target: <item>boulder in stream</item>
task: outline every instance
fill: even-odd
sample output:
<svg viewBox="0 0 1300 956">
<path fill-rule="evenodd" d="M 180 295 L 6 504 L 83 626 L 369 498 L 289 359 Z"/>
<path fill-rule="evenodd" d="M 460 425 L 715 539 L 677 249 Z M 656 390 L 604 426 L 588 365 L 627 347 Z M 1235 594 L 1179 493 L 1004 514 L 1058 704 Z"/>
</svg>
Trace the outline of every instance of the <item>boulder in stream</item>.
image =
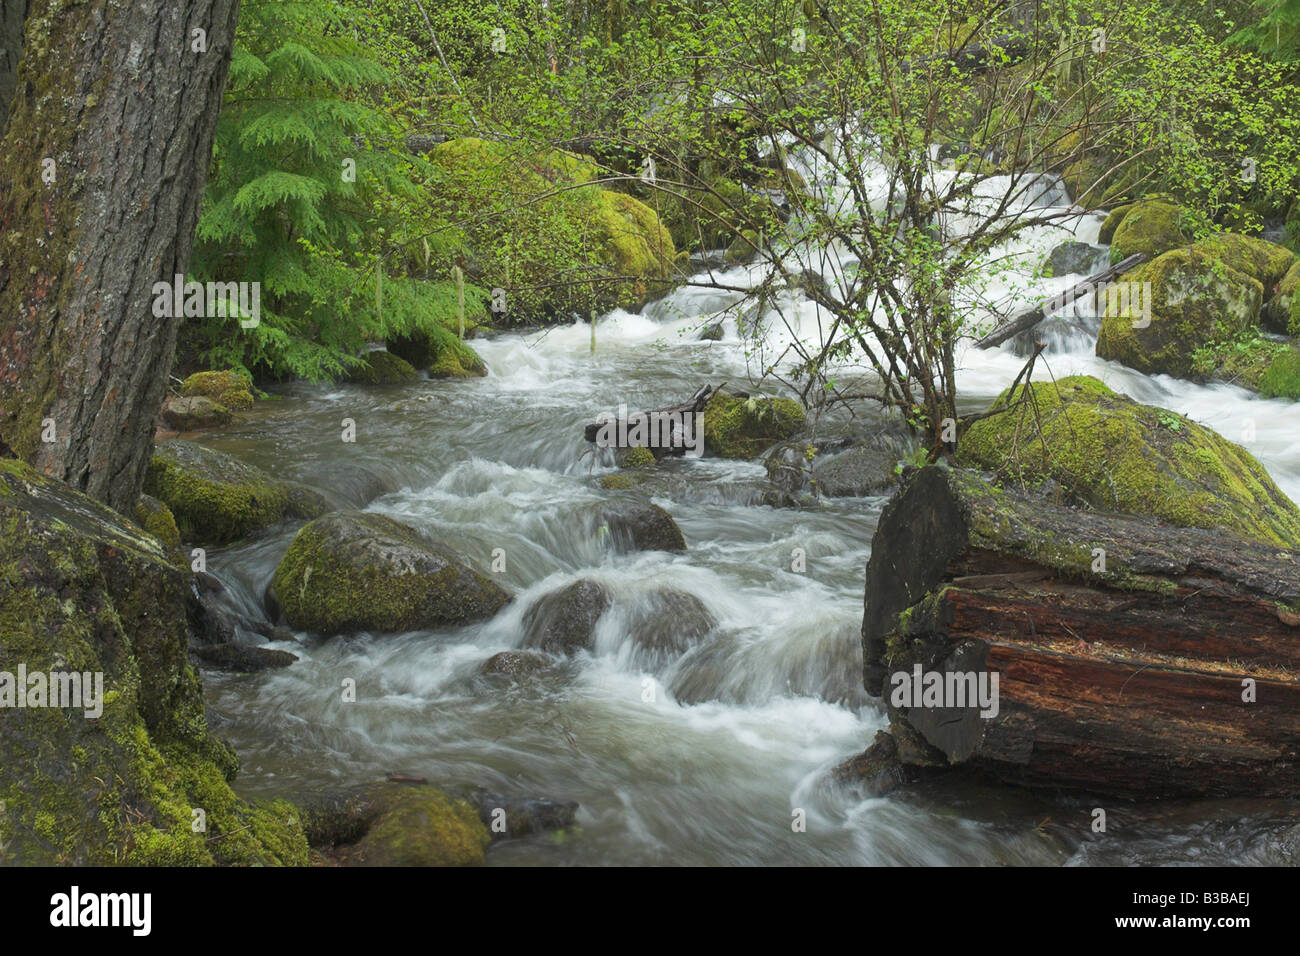
<svg viewBox="0 0 1300 956">
<path fill-rule="evenodd" d="M 753 459 L 773 444 L 793 438 L 805 425 L 805 415 L 801 406 L 792 399 L 755 396 L 738 396 L 717 391 L 705 406 L 703 428 L 706 454 L 718 457 L 738 459 Z"/>
<path fill-rule="evenodd" d="M 186 432 L 222 426 L 230 423 L 232 419 L 232 412 L 224 406 L 211 399 L 201 395 L 186 396 L 169 396 L 165 401 L 161 411 L 162 422 L 166 428 L 179 432 Z"/>
<path fill-rule="evenodd" d="M 328 514 L 305 525 L 293 539 L 271 582 L 275 598 L 291 627 L 329 635 L 359 631 L 392 632 L 468 624 L 491 617 L 511 599 L 508 593 L 489 577 L 467 566 L 445 545 L 414 529 L 382 514 L 343 512 Z"/>
<path fill-rule="evenodd" d="M 210 545 L 226 544 L 282 519 L 288 505 L 288 496 L 280 483 L 261 470 L 213 449 L 188 441 L 173 439 L 158 447 L 149 464 L 144 487 L 145 492 L 163 501 L 172 511 L 183 540 Z"/>
<path fill-rule="evenodd" d="M 1132 291 L 1126 304 L 1119 296 L 1107 296 L 1096 346 L 1096 354 L 1148 374 L 1162 373 L 1185 378 L 1195 375 L 1195 350 L 1215 340 L 1226 340 L 1253 327 L 1260 314 L 1264 286 L 1254 277 L 1230 266 L 1202 248 L 1171 250 L 1127 273 L 1118 281 Z M 1150 299 L 1138 305 L 1137 299 L 1147 299 L 1145 293 L 1137 294 L 1149 282 Z"/>
<path fill-rule="evenodd" d="M 975 422 L 958 443 L 957 459 L 960 464 L 995 472 L 1004 482 L 1035 489 L 1050 480 L 1066 503 L 1157 518 L 1176 526 L 1225 529 L 1241 536 L 1286 547 L 1300 547 L 1300 508 L 1282 493 L 1256 458 L 1214 431 L 1172 412 L 1138 403 L 1085 375 L 1018 388 L 1016 399 L 1025 403 Z M 1008 407 L 1009 397 L 1005 391 L 990 407 L 991 413 Z"/>
<path fill-rule="evenodd" d="M 665 509 L 646 500 L 634 499 L 617 499 L 596 504 L 589 509 L 587 519 L 593 533 L 603 540 L 607 540 L 617 552 L 657 550 L 679 552 L 686 550 L 686 541 L 680 528 Z"/>
<path fill-rule="evenodd" d="M 612 603 L 609 592 L 602 584 L 582 578 L 561 589 L 543 596 L 524 614 L 523 624 L 525 646 L 539 648 L 550 653 L 571 654 L 583 649 L 591 650 L 596 623 Z"/>
<path fill-rule="evenodd" d="M 305 865 L 308 850 L 295 809 L 283 802 L 252 803 L 239 799 L 228 786 L 239 768 L 235 752 L 208 731 L 201 683 L 186 654 L 193 641 L 194 575 L 172 562 L 159 541 L 110 509 L 18 461 L 0 460 L 0 671 L 11 679 L 0 680 L 0 835 L 6 863 L 18 865 Z M 207 833 L 193 832 L 191 807 L 206 810 Z M 22 667 L 29 677 L 20 687 L 11 678 Z M 14 707 L 15 693 L 26 695 L 27 707 Z"/>
<path fill-rule="evenodd" d="M 383 350 L 375 350 L 366 354 L 357 365 L 347 371 L 346 380 L 354 384 L 369 385 L 391 385 L 416 381 L 419 377 L 414 367 L 408 362 L 398 356 Z"/>
</svg>

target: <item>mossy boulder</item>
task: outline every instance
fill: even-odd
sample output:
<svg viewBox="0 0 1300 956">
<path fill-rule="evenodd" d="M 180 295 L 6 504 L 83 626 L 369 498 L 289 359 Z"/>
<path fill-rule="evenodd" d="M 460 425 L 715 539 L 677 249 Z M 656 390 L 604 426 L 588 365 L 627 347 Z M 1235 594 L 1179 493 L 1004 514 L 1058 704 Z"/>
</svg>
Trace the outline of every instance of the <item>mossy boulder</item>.
<svg viewBox="0 0 1300 956">
<path fill-rule="evenodd" d="M 388 385 L 405 383 L 417 380 L 419 376 L 414 367 L 403 359 L 387 351 L 376 350 L 368 353 L 359 364 L 348 370 L 346 378 L 350 383 L 366 385 Z"/>
<path fill-rule="evenodd" d="M 224 544 L 252 533 L 282 518 L 288 505 L 288 496 L 282 485 L 261 470 L 217 451 L 189 441 L 174 439 L 159 446 L 149 463 L 144 491 L 163 501 L 171 510 L 184 540 L 204 544 Z"/>
<path fill-rule="evenodd" d="M 1003 481 L 1034 487 L 1055 487 L 1070 501 L 1107 511 L 1154 517 L 1176 526 L 1227 529 L 1247 537 L 1287 547 L 1300 545 L 1300 509 L 1283 494 L 1252 455 L 1211 430 L 1173 412 L 1141 405 L 1088 376 L 1073 376 L 1054 383 L 1038 383 L 1018 389 L 1015 399 L 1030 398 L 1024 404 L 974 423 L 959 442 L 957 460 L 963 465 L 993 472 Z M 1007 409 L 1010 396 L 1004 392 L 989 410 Z"/>
<path fill-rule="evenodd" d="M 29 673 L 102 674 L 101 713 L 84 696 L 80 706 L 4 707 L 0 715 L 0 851 L 4 863 L 23 865 L 306 865 L 308 848 L 295 809 L 285 802 L 247 803 L 229 789 L 239 765 L 232 750 L 208 732 L 201 684 L 188 659 L 192 575 L 171 563 L 158 541 L 106 507 L 14 460 L 0 462 L 0 671 L 14 674 L 22 664 Z M 192 828 L 199 809 L 204 810 L 205 833 Z"/>
<path fill-rule="evenodd" d="M 491 836 L 476 810 L 466 801 L 453 798 L 435 787 L 403 785 L 381 800 L 380 812 L 350 857 L 349 864 L 368 866 L 434 866 L 441 867 L 482 865 Z"/>
<path fill-rule="evenodd" d="M 491 579 L 462 563 L 445 545 L 385 515 L 356 512 L 329 513 L 305 525 L 294 538 L 276 570 L 272 584 L 274 595 L 291 627 L 329 635 L 360 631 L 391 632 L 461 625 L 491 617 L 511 599 L 508 593 Z"/>
<path fill-rule="evenodd" d="M 1111 258 L 1114 263 L 1136 253 L 1144 253 L 1150 258 L 1170 250 L 1189 245 L 1192 241 L 1192 224 L 1185 211 L 1172 203 L 1161 200 L 1144 200 L 1127 209 L 1111 236 Z"/>
<path fill-rule="evenodd" d="M 1098 242 L 1104 245 L 1108 245 L 1112 242 L 1114 234 L 1130 210 L 1134 207 L 1135 203 L 1124 203 L 1113 207 L 1099 229 Z"/>
<path fill-rule="evenodd" d="M 206 371 L 193 374 L 183 381 L 180 392 L 182 396 L 205 396 L 229 410 L 244 410 L 252 407 L 254 401 L 252 393 L 252 379 L 247 373 L 233 369 L 217 371 Z"/>
<path fill-rule="evenodd" d="M 135 513 L 136 524 L 159 540 L 169 553 L 181 547 L 181 538 L 174 516 L 166 504 L 156 498 L 146 494 L 141 496 L 136 506 Z"/>
<path fill-rule="evenodd" d="M 1263 239 L 1229 232 L 1223 232 L 1196 243 L 1190 248 L 1204 253 L 1227 266 L 1258 280 L 1263 286 L 1265 299 L 1271 297 L 1276 286 L 1297 262 L 1297 256 L 1286 248 Z"/>
<path fill-rule="evenodd" d="M 438 379 L 476 377 L 486 376 L 487 369 L 483 361 L 473 349 L 460 342 L 454 342 L 440 349 L 427 369 L 430 376 Z"/>
<path fill-rule="evenodd" d="M 1300 338 L 1300 277 L 1300 262 L 1295 262 L 1276 284 L 1276 290 L 1261 312 L 1261 325 L 1271 331 Z"/>
<path fill-rule="evenodd" d="M 1150 283 L 1150 316 L 1143 315 L 1135 300 L 1146 296 L 1133 295 L 1126 309 L 1120 301 L 1107 301 L 1095 352 L 1101 358 L 1115 360 L 1140 371 L 1186 377 L 1194 373 L 1194 351 L 1210 342 L 1230 338 L 1254 325 L 1262 303 L 1263 287 L 1258 280 L 1227 265 L 1201 249 L 1179 249 L 1167 252 L 1121 276 L 1119 283 Z"/>
<path fill-rule="evenodd" d="M 628 448 L 622 456 L 619 466 L 626 469 L 652 466 L 657 462 L 653 452 L 648 448 L 640 446 Z"/>
<path fill-rule="evenodd" d="M 530 150 L 472 137 L 463 137 L 440 144 L 431 156 L 437 171 L 430 184 L 439 201 L 464 208 L 501 211 L 469 227 L 469 239 L 486 275 L 503 276 L 509 271 L 513 290 L 504 320 L 512 322 L 569 320 L 572 315 L 615 308 L 638 309 L 655 293 L 667 290 L 676 255 L 672 237 L 652 208 L 629 194 L 600 188 L 592 160 L 552 150 Z M 585 285 L 568 281 L 579 271 L 604 280 Z"/>
<path fill-rule="evenodd" d="M 320 517 L 332 510 L 327 498 L 314 488 L 297 482 L 282 482 L 281 485 L 287 496 L 285 515 L 289 517 L 310 520 Z"/>
<path fill-rule="evenodd" d="M 741 397 L 717 392 L 709 401 L 704 410 L 704 436 L 706 453 L 712 456 L 739 459 L 752 459 L 775 443 L 787 440 L 804 427 L 806 414 L 797 402 L 787 398 Z"/>
<path fill-rule="evenodd" d="M 1300 401 L 1300 346 L 1293 345 L 1274 355 L 1267 368 L 1260 375 L 1256 387 L 1266 398 L 1287 398 Z"/>
<path fill-rule="evenodd" d="M 194 395 L 189 397 L 171 396 L 165 402 L 161 412 L 162 422 L 166 427 L 179 432 L 185 432 L 221 426 L 231 423 L 232 414 L 228 408 L 202 395 Z"/>
</svg>

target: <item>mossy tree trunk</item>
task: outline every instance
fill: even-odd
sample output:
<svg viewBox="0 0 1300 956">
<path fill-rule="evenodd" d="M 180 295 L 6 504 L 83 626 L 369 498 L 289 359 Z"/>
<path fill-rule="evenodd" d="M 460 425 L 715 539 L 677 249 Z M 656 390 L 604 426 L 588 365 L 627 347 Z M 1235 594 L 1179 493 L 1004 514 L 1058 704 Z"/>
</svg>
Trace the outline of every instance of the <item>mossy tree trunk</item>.
<svg viewBox="0 0 1300 956">
<path fill-rule="evenodd" d="M 28 0 L 20 63 L 0 150 L 0 409 L 0 441 L 42 471 L 128 514 L 138 496 L 147 464 L 155 415 L 164 395 L 180 319 L 153 316 L 152 285 L 186 272 L 231 52 L 239 0 L 82 0 Z"/>
</svg>

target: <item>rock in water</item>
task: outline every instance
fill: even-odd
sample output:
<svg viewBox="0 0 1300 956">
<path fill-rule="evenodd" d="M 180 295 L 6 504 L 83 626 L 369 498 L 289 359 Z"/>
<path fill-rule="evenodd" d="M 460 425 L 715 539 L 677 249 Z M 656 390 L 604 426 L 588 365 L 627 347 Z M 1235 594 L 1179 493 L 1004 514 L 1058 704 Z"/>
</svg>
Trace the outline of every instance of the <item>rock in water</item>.
<svg viewBox="0 0 1300 956">
<path fill-rule="evenodd" d="M 307 848 L 296 812 L 288 803 L 250 804 L 236 798 L 229 786 L 238 766 L 234 752 L 207 731 L 200 678 L 188 662 L 192 574 L 170 562 L 157 540 L 102 505 L 17 461 L 0 461 L 0 703 L 0 839 L 6 863 L 25 865 L 100 865 L 307 864 Z M 32 676 L 43 673 L 42 706 L 14 707 L 16 691 L 35 704 Z M 80 674 L 80 706 L 49 706 L 74 689 L 70 673 Z M 191 807 L 205 809 L 207 833 L 193 832 Z M 21 666 L 30 680 L 17 688 L 14 679 Z"/>
<path fill-rule="evenodd" d="M 360 631 L 391 632 L 460 625 L 489 618 L 510 600 L 510 594 L 489 578 L 465 565 L 445 546 L 417 530 L 383 515 L 355 512 L 330 513 L 309 523 L 300 530 L 274 573 L 273 590 L 281 610 L 292 627 L 328 635 Z"/>
<path fill-rule="evenodd" d="M 284 487 L 266 473 L 220 452 L 192 442 L 174 439 L 159 447 L 150 461 L 144 491 L 161 500 L 171 509 L 182 536 L 186 541 L 214 545 L 227 543 L 252 533 L 283 518 L 289 503 Z"/>
<path fill-rule="evenodd" d="M 583 649 L 591 649 L 596 624 L 610 605 L 611 599 L 607 590 L 596 582 L 583 579 L 542 597 L 524 615 L 525 645 L 558 654 L 570 654 Z"/>
<path fill-rule="evenodd" d="M 670 514 L 660 506 L 641 500 L 616 500 L 598 504 L 589 510 L 588 517 L 592 533 L 609 543 L 618 552 L 657 550 L 680 552 L 687 550 L 683 533 Z"/>
<path fill-rule="evenodd" d="M 1029 402 L 974 423 L 958 443 L 958 463 L 991 471 L 1007 482 L 1037 487 L 1048 478 L 1060 488 L 1069 503 L 1082 503 L 1098 509 L 1155 517 L 1177 526 L 1226 529 L 1243 536 L 1288 547 L 1300 546 L 1300 509 L 1283 494 L 1254 457 L 1215 432 L 1170 411 L 1140 404 L 1088 376 L 1076 376 L 1029 386 Z M 1005 391 L 989 408 L 992 412 L 1009 404 Z M 1016 399 L 1026 396 L 1023 385 Z"/>
<path fill-rule="evenodd" d="M 1095 354 L 1149 374 L 1161 373 L 1185 378 L 1194 375 L 1194 352 L 1213 340 L 1229 338 L 1252 327 L 1258 318 L 1263 300 L 1263 286 L 1258 280 L 1197 248 L 1173 250 L 1122 275 L 1116 288 L 1130 290 L 1129 303 L 1107 295 Z M 1150 299 L 1139 306 L 1136 299 L 1146 300 L 1145 283 L 1150 283 Z"/>
<path fill-rule="evenodd" d="M 1055 247 L 1049 254 L 1043 265 L 1043 275 L 1056 277 L 1074 274 L 1091 275 L 1104 269 L 1108 263 L 1108 255 L 1105 248 L 1074 240 L 1069 240 Z"/>
<path fill-rule="evenodd" d="M 161 414 L 164 425 L 180 433 L 230 424 L 232 413 L 224 406 L 204 396 L 195 395 L 188 397 L 170 397 L 165 401 Z"/>
<path fill-rule="evenodd" d="M 373 866 L 465 866 L 482 864 L 491 836 L 474 808 L 464 800 L 454 799 L 434 787 L 395 785 L 389 784 L 385 794 L 378 798 L 380 812 L 347 861 L 354 865 Z"/>
</svg>

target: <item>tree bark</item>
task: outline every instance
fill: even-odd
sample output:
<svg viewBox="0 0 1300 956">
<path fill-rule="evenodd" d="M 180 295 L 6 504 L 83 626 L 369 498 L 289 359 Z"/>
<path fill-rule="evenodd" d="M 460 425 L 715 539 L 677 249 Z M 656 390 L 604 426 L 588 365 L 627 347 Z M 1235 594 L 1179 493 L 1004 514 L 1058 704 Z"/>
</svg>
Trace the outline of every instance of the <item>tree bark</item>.
<svg viewBox="0 0 1300 956">
<path fill-rule="evenodd" d="M 30 0 L 5 0 L 0 5 L 0 133 L 2 133 L 16 86 L 18 65 L 21 57 L 24 24 Z"/>
<path fill-rule="evenodd" d="M 1020 785 L 1067 788 L 1126 797 L 1295 794 L 1300 786 L 1300 553 L 1237 538 L 1222 531 L 1171 528 L 1149 520 L 1078 510 L 991 486 L 972 473 L 931 466 L 914 474 L 884 508 L 868 566 L 863 635 L 866 688 L 885 697 L 903 761 L 919 765 L 964 765 Z M 981 716 L 978 707 L 926 706 L 891 700 L 898 673 L 913 673 L 918 663 L 924 672 L 998 674 L 997 715 Z M 1246 678 L 1254 681 L 1254 701 L 1245 700 Z"/>
<path fill-rule="evenodd" d="M 154 317 L 152 284 L 186 273 L 232 47 L 239 0 L 80 0 L 29 0 L 21 65 L 0 152 L 0 437 L 12 452 L 44 471 L 128 514 L 139 494 L 149 455 L 154 420 L 164 394 L 180 319 Z M 207 50 L 198 52 L 196 30 L 202 30 Z"/>
</svg>

